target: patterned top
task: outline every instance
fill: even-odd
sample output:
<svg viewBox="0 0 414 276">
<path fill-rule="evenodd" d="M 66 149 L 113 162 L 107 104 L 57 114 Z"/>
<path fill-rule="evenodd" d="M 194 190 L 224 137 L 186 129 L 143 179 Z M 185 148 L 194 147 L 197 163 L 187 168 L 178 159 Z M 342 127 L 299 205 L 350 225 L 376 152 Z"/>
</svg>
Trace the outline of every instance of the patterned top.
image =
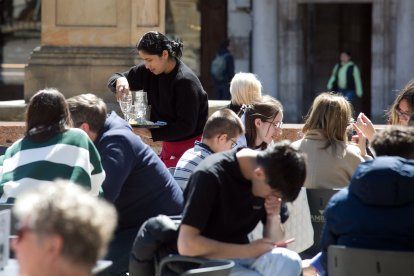
<svg viewBox="0 0 414 276">
<path fill-rule="evenodd" d="M 201 142 L 197 141 L 196 140 L 194 148 L 188 149 L 182 156 L 178 162 L 174 174 L 174 178 L 181 188 L 184 190 L 190 177 L 192 173 L 201 161 L 205 159 L 208 156 L 214 153 L 207 145 Z"/>
<path fill-rule="evenodd" d="M 93 143 L 86 134 L 86 133 L 79 129 L 71 129 L 59 134 L 44 142 L 38 143 L 31 142 L 26 137 L 15 142 L 0 158 L 0 195 L 1 193 L 0 203 L 12 202 L 21 192 L 42 182 L 52 182 L 58 179 L 63 179 L 80 185 L 89 190 L 91 194 L 97 196 L 101 191 L 101 185 L 105 178 L 105 173 L 102 167 L 100 156 Z"/>
</svg>

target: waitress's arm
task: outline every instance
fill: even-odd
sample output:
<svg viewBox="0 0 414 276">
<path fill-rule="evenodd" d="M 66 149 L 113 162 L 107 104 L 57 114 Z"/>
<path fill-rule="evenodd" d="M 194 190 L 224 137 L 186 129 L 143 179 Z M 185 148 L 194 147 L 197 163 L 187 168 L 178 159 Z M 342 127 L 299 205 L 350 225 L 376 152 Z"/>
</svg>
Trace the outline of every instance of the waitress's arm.
<svg viewBox="0 0 414 276">
<path fill-rule="evenodd" d="M 138 90 L 142 89 L 142 78 L 143 70 L 145 70 L 145 66 L 141 64 L 141 65 L 131 67 L 128 71 L 121 73 L 118 72 L 113 74 L 109 79 L 107 83 L 108 88 L 113 92 L 115 93 L 116 91 L 116 85 L 118 78 L 122 77 L 126 78 L 129 84 L 130 90 L 135 91 L 133 90 Z"/>
<path fill-rule="evenodd" d="M 173 103 L 176 114 L 176 120 L 168 123 L 166 127 L 151 130 L 152 137 L 154 141 L 171 141 L 190 138 L 202 133 L 203 128 L 207 119 L 208 113 L 208 101 L 207 94 L 202 89 L 201 85 L 190 79 L 180 79 L 174 85 L 174 91 L 170 91 L 175 94 L 175 102 Z"/>
</svg>

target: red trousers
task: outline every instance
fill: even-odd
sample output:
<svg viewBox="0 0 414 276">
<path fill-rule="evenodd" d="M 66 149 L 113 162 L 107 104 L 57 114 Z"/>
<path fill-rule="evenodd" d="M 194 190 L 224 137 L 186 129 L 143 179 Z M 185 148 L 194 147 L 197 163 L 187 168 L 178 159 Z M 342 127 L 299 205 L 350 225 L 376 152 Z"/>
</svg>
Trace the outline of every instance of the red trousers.
<svg viewBox="0 0 414 276">
<path fill-rule="evenodd" d="M 196 140 L 201 141 L 202 134 L 187 140 L 175 142 L 163 142 L 162 149 L 160 155 L 161 160 L 163 161 L 167 168 L 174 167 L 175 167 L 178 161 L 184 153 L 187 150 L 194 147 L 194 144 Z"/>
</svg>

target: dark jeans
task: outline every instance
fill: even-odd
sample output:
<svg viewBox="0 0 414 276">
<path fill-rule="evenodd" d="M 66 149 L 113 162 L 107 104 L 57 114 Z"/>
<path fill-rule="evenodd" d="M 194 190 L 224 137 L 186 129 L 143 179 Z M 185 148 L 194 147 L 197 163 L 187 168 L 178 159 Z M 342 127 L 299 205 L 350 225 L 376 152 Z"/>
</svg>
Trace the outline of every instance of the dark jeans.
<svg viewBox="0 0 414 276">
<path fill-rule="evenodd" d="M 339 92 L 346 98 L 347 98 L 348 101 L 352 103 L 352 102 L 355 98 L 356 94 L 354 90 L 349 90 L 339 89 L 338 92 Z"/>
<path fill-rule="evenodd" d="M 231 96 L 230 95 L 230 87 L 229 83 L 220 84 L 216 83 L 214 85 L 214 92 L 215 100 L 230 100 Z"/>
<path fill-rule="evenodd" d="M 126 272 L 128 272 L 129 264 L 129 260 L 131 249 L 139 229 L 137 228 L 128 229 L 123 231 L 118 232 L 114 235 L 114 239 L 111 242 L 109 246 L 108 253 L 105 259 L 113 261 L 113 263 L 110 269 L 110 275 L 113 276 L 126 275 Z"/>
</svg>

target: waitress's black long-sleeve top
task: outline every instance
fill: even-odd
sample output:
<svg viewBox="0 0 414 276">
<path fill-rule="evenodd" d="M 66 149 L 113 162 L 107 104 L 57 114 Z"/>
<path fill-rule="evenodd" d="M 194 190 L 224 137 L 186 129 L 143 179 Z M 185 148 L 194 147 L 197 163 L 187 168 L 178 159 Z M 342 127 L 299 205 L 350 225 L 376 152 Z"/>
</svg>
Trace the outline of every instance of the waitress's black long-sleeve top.
<svg viewBox="0 0 414 276">
<path fill-rule="evenodd" d="M 168 126 L 156 129 L 151 129 L 152 139 L 155 141 L 167 141 L 172 142 L 186 140 L 196 136 L 202 134 L 208 115 L 208 97 L 201 84 L 198 78 L 191 69 L 178 59 L 176 59 L 177 63 L 175 67 L 170 73 L 155 75 L 142 64 L 132 67 L 129 71 L 122 73 L 115 73 L 108 81 L 108 86 L 112 92 L 115 92 L 116 86 L 116 80 L 120 77 L 125 77 L 128 81 L 131 91 L 142 90 L 146 91 L 148 96 L 148 104 L 151 105 L 151 121 L 166 121 Z"/>
</svg>

